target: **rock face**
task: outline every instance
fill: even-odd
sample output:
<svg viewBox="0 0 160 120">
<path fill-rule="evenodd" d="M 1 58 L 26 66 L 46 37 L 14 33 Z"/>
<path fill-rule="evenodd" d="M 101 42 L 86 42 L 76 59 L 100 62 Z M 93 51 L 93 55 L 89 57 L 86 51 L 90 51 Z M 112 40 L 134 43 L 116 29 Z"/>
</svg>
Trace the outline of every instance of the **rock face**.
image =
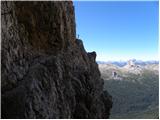
<svg viewBox="0 0 160 120">
<path fill-rule="evenodd" d="M 1 71 L 1 90 L 2 118 L 109 118 L 109 112 L 112 105 L 111 98 L 107 91 L 103 92 L 103 81 L 100 77 L 100 73 L 97 65 L 95 61 L 96 53 L 94 52 L 87 54 L 80 39 L 76 39 L 75 22 L 74 9 L 72 1 L 64 2 L 55 2 L 51 1 L 43 2 L 21 2 L 1 1 L 1 13 L 2 39 L 1 64 L 2 62 Z"/>
</svg>

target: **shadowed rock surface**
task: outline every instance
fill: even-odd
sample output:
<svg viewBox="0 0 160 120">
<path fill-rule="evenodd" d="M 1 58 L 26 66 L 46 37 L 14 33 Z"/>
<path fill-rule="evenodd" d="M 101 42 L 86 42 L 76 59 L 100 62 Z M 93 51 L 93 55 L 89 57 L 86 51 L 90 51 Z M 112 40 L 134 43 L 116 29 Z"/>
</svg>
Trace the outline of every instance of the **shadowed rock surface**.
<svg viewBox="0 0 160 120">
<path fill-rule="evenodd" d="M 55 2 L 51 1 L 45 2 L 11 2 L 1 1 L 1 9 L 2 43 L 1 58 L 2 56 L 1 65 L 1 90 L 2 118 L 109 118 L 109 114 L 112 104 L 110 95 L 106 92 L 103 92 L 103 81 L 100 77 L 100 73 L 97 65 L 95 61 L 96 56 L 96 52 L 88 53 L 84 49 L 82 41 L 76 38 L 74 9 L 72 1 L 64 2 Z"/>
</svg>

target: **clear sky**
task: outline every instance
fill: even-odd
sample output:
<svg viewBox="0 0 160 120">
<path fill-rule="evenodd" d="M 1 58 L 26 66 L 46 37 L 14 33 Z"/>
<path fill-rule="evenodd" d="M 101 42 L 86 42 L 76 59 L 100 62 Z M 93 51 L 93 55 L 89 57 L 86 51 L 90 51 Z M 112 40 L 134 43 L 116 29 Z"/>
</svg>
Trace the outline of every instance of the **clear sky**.
<svg viewBox="0 0 160 120">
<path fill-rule="evenodd" d="M 76 31 L 78 36 L 78 33 L 80 37 L 83 41 L 85 48 L 87 52 L 96 51 L 97 55 L 97 60 L 103 61 L 114 60 L 126 60 L 135 58 L 141 60 L 158 60 L 158 1 L 146 2 L 124 1 L 119 2 L 117 1 L 112 2 L 106 1 L 74 1 L 75 10 L 76 18 Z"/>
</svg>

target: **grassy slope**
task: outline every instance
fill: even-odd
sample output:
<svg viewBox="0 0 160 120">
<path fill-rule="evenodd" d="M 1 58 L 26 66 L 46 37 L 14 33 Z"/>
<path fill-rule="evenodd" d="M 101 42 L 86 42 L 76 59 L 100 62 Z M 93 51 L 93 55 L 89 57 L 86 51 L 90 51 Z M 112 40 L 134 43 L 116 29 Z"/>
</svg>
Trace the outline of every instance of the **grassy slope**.
<svg viewBox="0 0 160 120">
<path fill-rule="evenodd" d="M 107 89 L 112 96 L 113 98 L 113 107 L 111 113 L 111 118 L 145 118 L 153 118 L 153 119 L 158 117 L 158 107 L 157 109 L 158 103 L 158 95 L 159 89 L 158 85 L 159 85 L 158 75 L 154 74 L 154 71 L 144 70 L 141 76 L 130 74 L 125 78 L 121 81 L 115 80 L 105 80 L 104 89 L 107 88 Z"/>
<path fill-rule="evenodd" d="M 135 112 L 128 113 L 119 115 L 118 114 L 114 115 L 110 115 L 112 116 L 109 118 L 114 119 L 158 119 L 159 118 L 158 115 L 159 115 L 158 112 L 158 108 L 155 107 L 154 109 L 145 111 Z"/>
</svg>

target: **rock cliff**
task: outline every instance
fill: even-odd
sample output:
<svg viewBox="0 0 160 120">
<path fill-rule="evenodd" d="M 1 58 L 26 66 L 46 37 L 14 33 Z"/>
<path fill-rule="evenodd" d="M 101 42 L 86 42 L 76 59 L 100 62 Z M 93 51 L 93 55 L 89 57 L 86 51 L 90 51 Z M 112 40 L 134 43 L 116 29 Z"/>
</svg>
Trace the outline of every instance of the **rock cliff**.
<svg viewBox="0 0 160 120">
<path fill-rule="evenodd" d="M 86 52 L 80 39 L 76 39 L 75 20 L 73 3 L 71 1 L 65 2 L 56 2 L 52 1 L 42 2 L 25 2 L 1 1 L 1 28 L 2 26 L 1 34 L 2 38 L 1 45 L 2 45 L 1 52 L 1 91 L 2 95 L 1 96 L 2 118 L 109 118 L 109 112 L 112 105 L 111 98 L 107 92 L 103 92 L 103 81 L 100 77 L 100 73 L 97 65 L 95 61 L 96 56 L 95 52 L 88 53 Z"/>
</svg>

